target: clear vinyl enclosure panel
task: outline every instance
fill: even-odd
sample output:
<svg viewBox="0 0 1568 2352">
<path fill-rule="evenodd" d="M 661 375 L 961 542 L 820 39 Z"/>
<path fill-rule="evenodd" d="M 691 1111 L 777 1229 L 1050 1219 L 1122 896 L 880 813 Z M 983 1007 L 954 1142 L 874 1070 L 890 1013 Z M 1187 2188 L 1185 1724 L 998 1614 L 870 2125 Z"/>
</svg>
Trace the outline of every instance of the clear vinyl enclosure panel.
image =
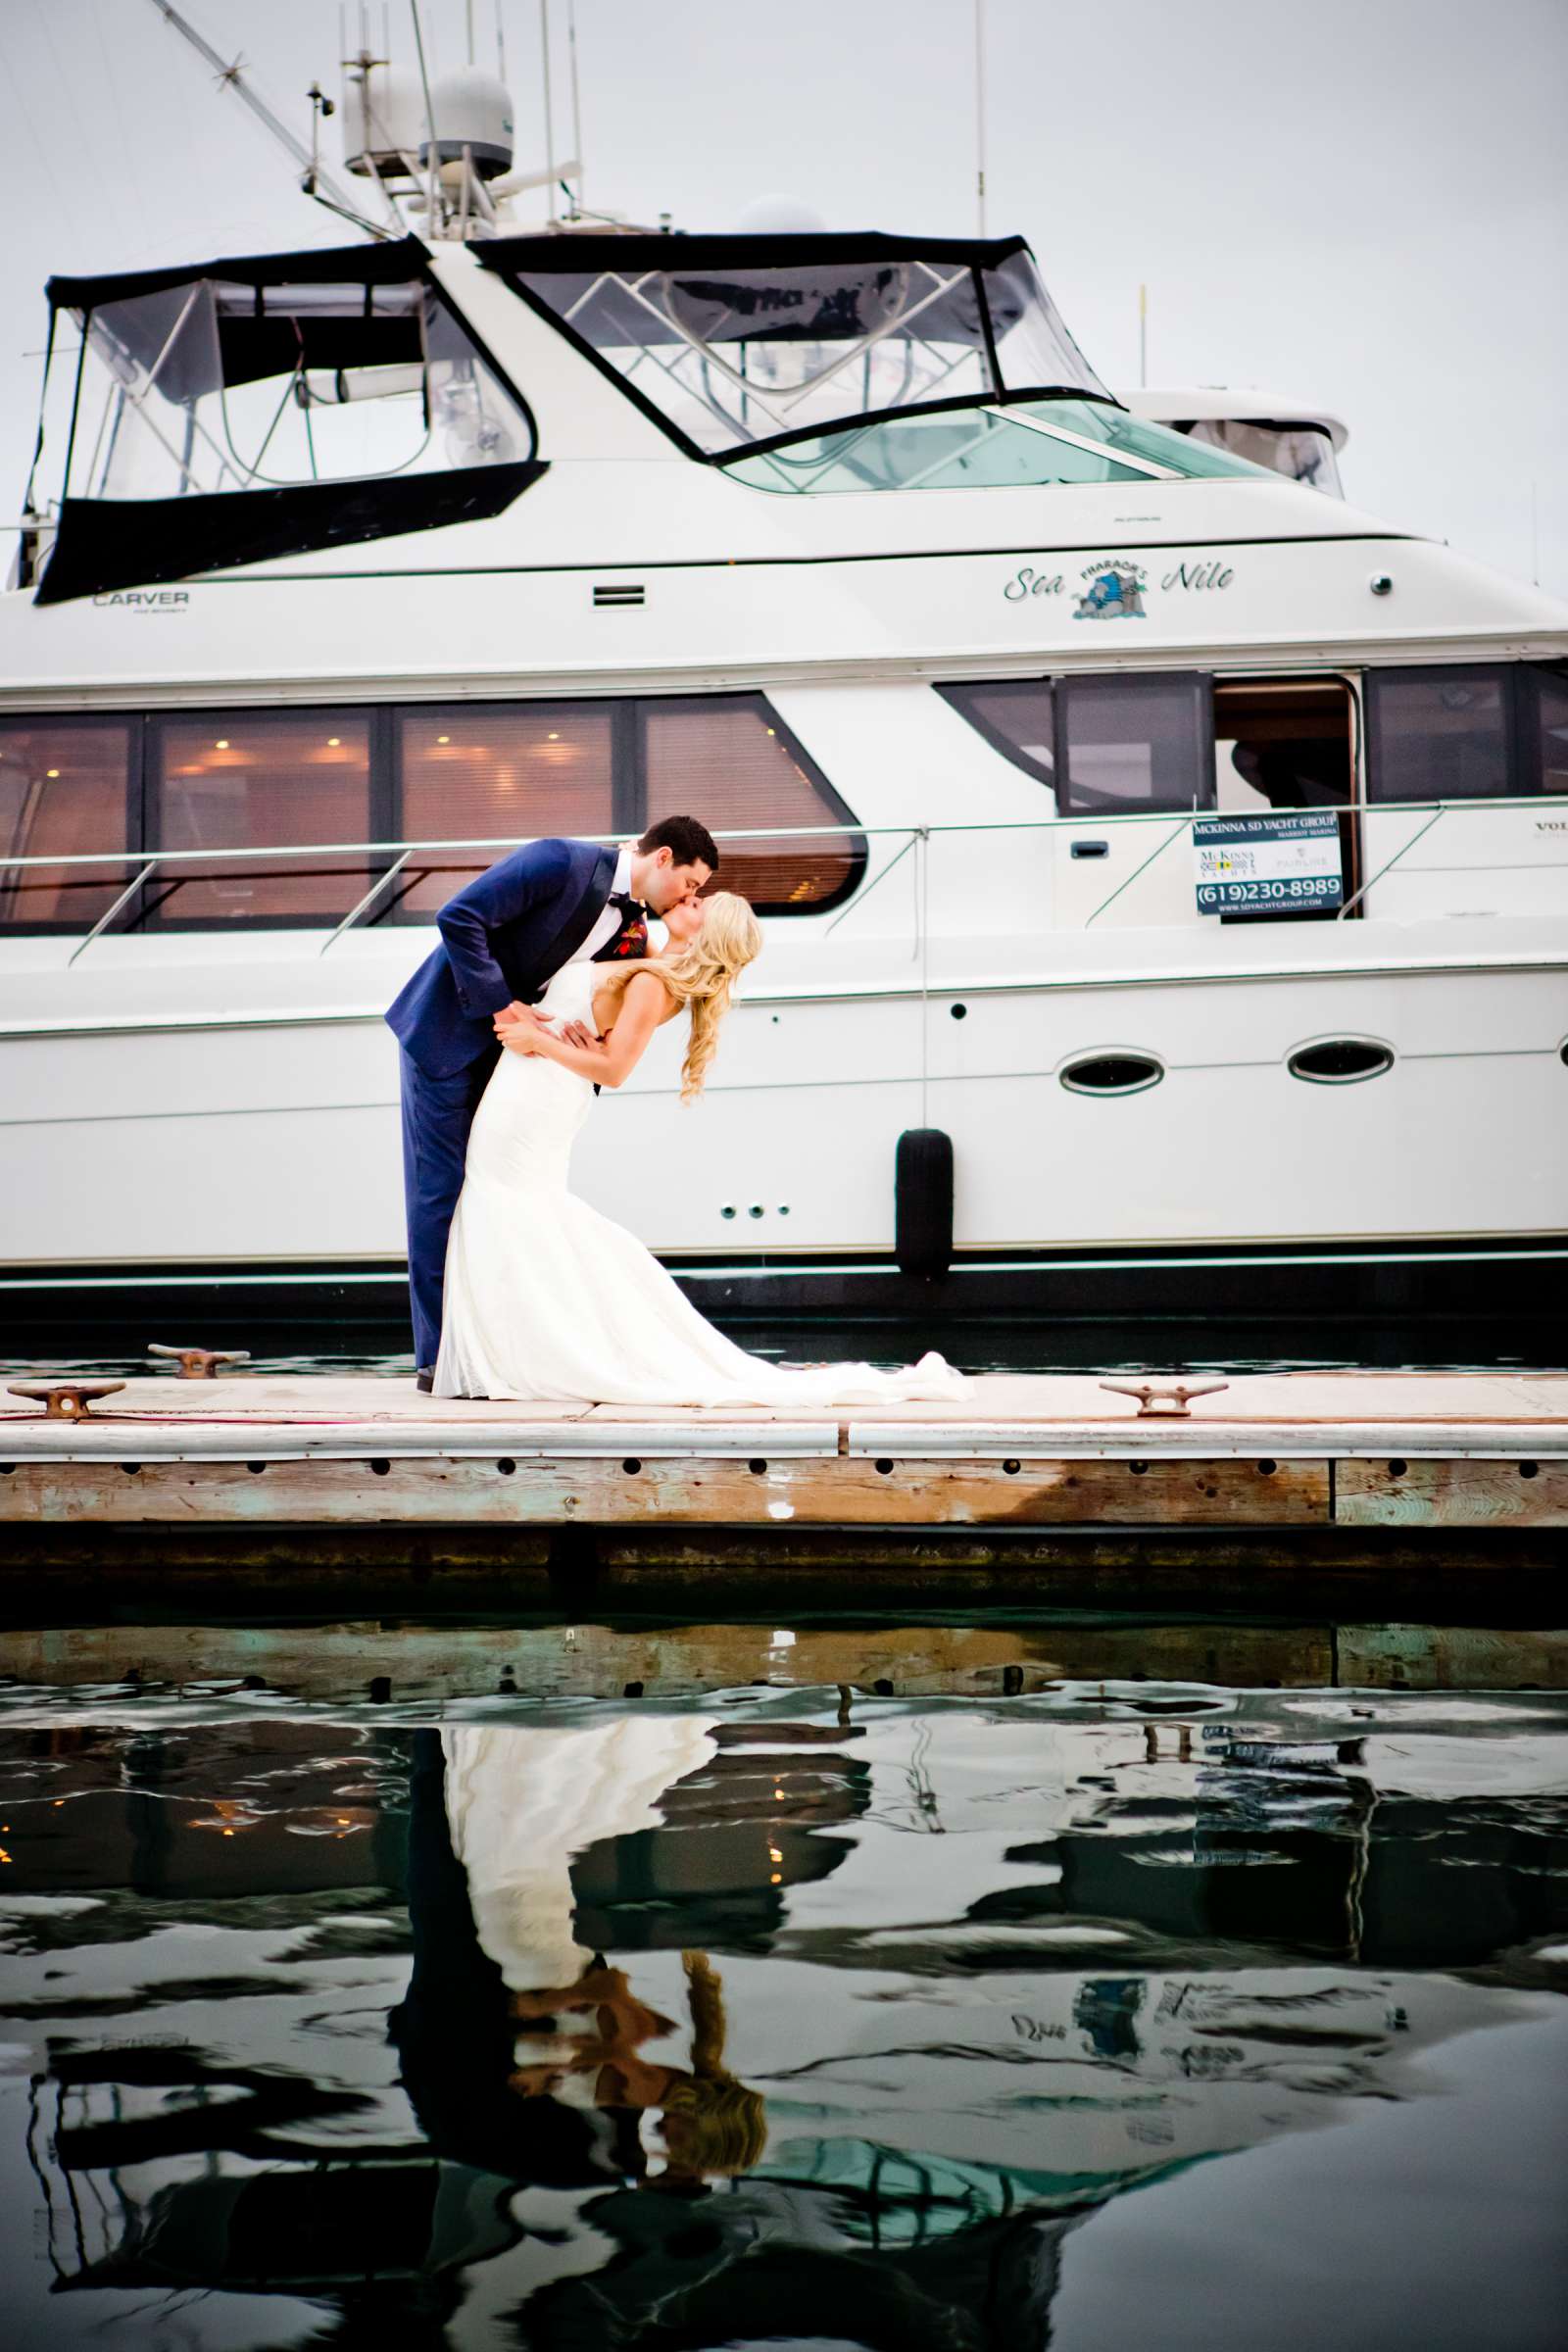
<svg viewBox="0 0 1568 2352">
<path fill-rule="evenodd" d="M 1026 248 L 1016 241 L 920 247 L 903 238 L 789 237 L 571 239 L 563 254 L 541 253 L 539 240 L 509 240 L 480 250 L 480 258 L 563 326 L 696 454 L 715 457 L 783 436 L 910 408 L 1038 390 L 1109 398 L 1061 320 Z"/>
<path fill-rule="evenodd" d="M 47 368 L 43 427 L 25 501 L 17 585 L 32 585 L 43 605 L 495 515 L 540 477 L 532 416 L 432 281 L 424 245 L 410 238 L 350 248 L 221 260 L 125 276 L 50 279 L 50 355 L 66 359 L 71 323 L 80 325 L 74 366 Z M 55 393 L 69 374 L 73 405 L 62 435 Z"/>
<path fill-rule="evenodd" d="M 532 456 L 531 422 L 497 379 L 433 287 L 425 281 L 255 286 L 204 278 L 102 304 L 88 313 L 66 495 L 94 500 L 177 498 L 512 463 Z"/>
<path fill-rule="evenodd" d="M 1191 436 L 1192 441 L 1236 457 L 1336 498 L 1344 497 L 1333 436 L 1326 428 L 1308 423 L 1277 423 L 1264 419 L 1229 418 L 1202 418 L 1177 428 Z"/>
</svg>

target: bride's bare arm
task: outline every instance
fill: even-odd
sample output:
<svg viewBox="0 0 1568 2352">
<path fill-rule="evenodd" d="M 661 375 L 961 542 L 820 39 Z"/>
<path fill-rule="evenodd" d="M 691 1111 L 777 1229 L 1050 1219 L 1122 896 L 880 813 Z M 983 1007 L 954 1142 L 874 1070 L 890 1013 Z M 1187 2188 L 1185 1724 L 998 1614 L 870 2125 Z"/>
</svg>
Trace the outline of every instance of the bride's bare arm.
<svg viewBox="0 0 1568 2352">
<path fill-rule="evenodd" d="M 586 1046 L 573 1045 L 546 1028 L 531 1026 L 508 1032 L 503 1042 L 512 1050 L 548 1058 L 600 1085 L 617 1088 L 635 1067 L 671 1002 L 662 983 L 652 974 L 637 973 L 625 987 L 616 1020 L 607 1038 Z"/>
</svg>

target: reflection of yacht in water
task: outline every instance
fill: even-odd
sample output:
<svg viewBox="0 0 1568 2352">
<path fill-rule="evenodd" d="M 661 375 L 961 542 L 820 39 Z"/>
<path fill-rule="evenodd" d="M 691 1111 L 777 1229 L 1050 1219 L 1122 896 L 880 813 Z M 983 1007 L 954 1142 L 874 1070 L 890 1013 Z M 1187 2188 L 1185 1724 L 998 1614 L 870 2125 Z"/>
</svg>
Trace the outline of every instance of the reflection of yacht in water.
<svg viewBox="0 0 1568 2352">
<path fill-rule="evenodd" d="M 1025 1705 L 1022 1741 L 961 1707 L 801 1724 L 738 1708 L 551 1727 L 350 1731 L 304 1722 L 15 1734 L 1 1754 L 8 1853 L 28 1906 L 12 1920 L 7 2038 L 38 2044 L 28 2118 L 56 2292 L 207 2289 L 318 2298 L 355 2328 L 463 2331 L 466 2311 L 512 2312 L 518 2344 L 555 2351 L 823 2332 L 879 2352 L 1009 2352 L 1044 2328 L 1067 2237 L 1102 2205 L 1184 2168 L 1431 2088 L 1420 2059 L 1455 2035 L 1524 2014 L 1544 1947 L 1563 1936 L 1561 1770 L 1543 1733 L 1523 1773 L 1464 1749 L 1437 1724 L 1368 1727 L 1300 1702 L 1207 1713 L 1196 1698 L 1077 1721 Z M 123 2013 L 102 2008 L 102 1948 L 113 1950 Z"/>
<path fill-rule="evenodd" d="M 22 1270 L 390 1273 L 403 1249 L 393 1046 L 379 1019 L 463 877 L 517 838 L 557 830 L 615 837 L 679 804 L 724 836 L 724 875 L 763 911 L 767 950 L 706 1103 L 697 1181 L 660 1054 L 584 1137 L 583 1188 L 667 1253 L 722 1269 L 765 1257 L 780 1298 L 894 1263 L 897 1142 L 910 1128 L 950 1133 L 957 1175 L 951 1241 L 940 1184 L 906 1197 L 922 1267 L 1063 1258 L 1138 1290 L 1152 1246 L 1205 1258 L 1278 1247 L 1368 1264 L 1411 1250 L 1486 1257 L 1489 1284 L 1560 1258 L 1568 759 L 1568 612 L 1548 598 L 1323 494 L 1335 421 L 1182 397 L 1164 423 L 1108 394 L 1057 314 L 1024 240 L 821 234 L 509 233 L 486 190 L 509 140 L 443 140 L 416 235 L 50 281 L 55 355 L 18 580 L 0 614 L 0 1049 L 8 1096 L 6 1261 Z M 401 166 L 359 108 L 351 164 L 374 191 Z"/>
</svg>

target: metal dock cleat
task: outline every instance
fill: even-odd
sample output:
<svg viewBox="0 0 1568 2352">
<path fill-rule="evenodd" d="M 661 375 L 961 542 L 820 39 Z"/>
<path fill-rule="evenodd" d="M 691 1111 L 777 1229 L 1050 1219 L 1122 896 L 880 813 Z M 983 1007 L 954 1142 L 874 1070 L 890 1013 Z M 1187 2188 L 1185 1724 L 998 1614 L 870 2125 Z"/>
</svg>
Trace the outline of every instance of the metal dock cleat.
<svg viewBox="0 0 1568 2352">
<path fill-rule="evenodd" d="M 1190 1417 L 1189 1400 L 1194 1397 L 1226 1390 L 1230 1383 L 1221 1379 L 1199 1382 L 1166 1384 L 1149 1383 L 1127 1383 L 1103 1380 L 1099 1384 L 1103 1390 L 1132 1396 L 1139 1401 L 1138 1418 L 1154 1417 Z"/>
<path fill-rule="evenodd" d="M 92 1402 L 122 1391 L 125 1385 L 122 1380 L 103 1383 L 70 1382 L 61 1383 L 49 1382 L 11 1384 L 7 1393 L 44 1404 L 46 1419 L 75 1420 L 87 1417 Z"/>
<path fill-rule="evenodd" d="M 177 1377 L 184 1379 L 216 1379 L 222 1365 L 240 1364 L 251 1360 L 250 1351 L 225 1351 L 195 1348 L 180 1348 L 149 1343 L 147 1352 L 151 1356 L 177 1360 L 180 1368 Z"/>
</svg>

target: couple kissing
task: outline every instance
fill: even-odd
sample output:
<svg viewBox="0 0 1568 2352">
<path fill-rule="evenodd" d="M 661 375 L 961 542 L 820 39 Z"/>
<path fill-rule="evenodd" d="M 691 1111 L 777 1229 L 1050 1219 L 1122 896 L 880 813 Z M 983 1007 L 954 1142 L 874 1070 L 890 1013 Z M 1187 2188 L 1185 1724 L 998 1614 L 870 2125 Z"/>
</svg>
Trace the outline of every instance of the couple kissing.
<svg viewBox="0 0 1568 2352">
<path fill-rule="evenodd" d="M 637 1066 L 658 1029 L 686 1016 L 681 1101 L 699 1101 L 738 976 L 761 952 L 762 932 L 746 899 L 714 886 L 721 860 L 712 837 L 695 817 L 667 816 L 619 849 L 563 838 L 531 842 L 510 854 L 457 893 L 436 915 L 440 940 L 385 1015 L 399 1042 L 411 1296 L 418 1387 L 439 1396 L 667 1406 L 771 1405 L 794 1408 L 958 1396 L 962 1380 L 938 1354 L 892 1373 L 858 1363 L 795 1368 L 768 1363 L 738 1348 L 702 1316 L 644 1245 L 569 1190 L 570 1148 L 604 1087 L 617 1089 Z M 663 927 L 656 950 L 650 920 Z"/>
</svg>

